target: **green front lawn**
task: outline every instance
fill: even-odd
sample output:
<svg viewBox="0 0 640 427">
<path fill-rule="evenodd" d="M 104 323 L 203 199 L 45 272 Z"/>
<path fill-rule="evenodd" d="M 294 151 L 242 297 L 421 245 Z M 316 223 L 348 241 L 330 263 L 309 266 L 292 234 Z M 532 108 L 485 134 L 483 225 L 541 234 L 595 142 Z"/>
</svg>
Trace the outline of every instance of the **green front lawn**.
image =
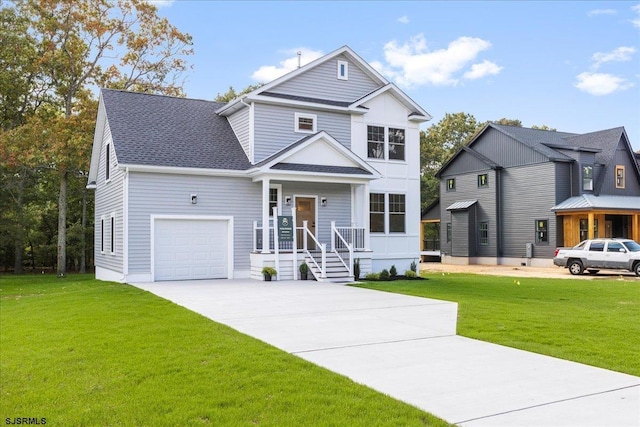
<svg viewBox="0 0 640 427">
<path fill-rule="evenodd" d="M 88 276 L 70 276 L 62 280 L 51 276 L 0 277 L 0 420 L 28 417 L 45 418 L 47 425 L 135 425 L 139 426 L 244 425 L 300 426 L 304 425 L 351 426 L 391 425 L 449 425 L 444 422 L 411 406 L 388 397 L 203 317 L 134 287 L 97 281 Z"/>
<path fill-rule="evenodd" d="M 370 282 L 360 286 L 368 288 L 424 297 L 459 302 L 457 331 L 460 335 L 635 375 L 640 377 L 640 281 L 634 278 L 594 280 L 537 279 L 441 273 L 423 275 L 430 280 L 416 281 Z"/>
</svg>

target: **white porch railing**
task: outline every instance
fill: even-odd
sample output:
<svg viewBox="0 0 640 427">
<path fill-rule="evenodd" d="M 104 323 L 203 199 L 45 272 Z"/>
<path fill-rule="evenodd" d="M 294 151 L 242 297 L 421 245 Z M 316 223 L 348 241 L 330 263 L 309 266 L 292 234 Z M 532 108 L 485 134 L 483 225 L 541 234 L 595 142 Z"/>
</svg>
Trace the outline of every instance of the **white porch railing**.
<svg viewBox="0 0 640 427">
<path fill-rule="evenodd" d="M 353 276 L 353 245 L 347 242 L 335 225 L 335 221 L 331 221 L 331 246 L 332 250 L 338 257 L 341 262 L 349 272 L 349 276 Z M 345 257 L 347 258 L 345 261 Z"/>
<path fill-rule="evenodd" d="M 321 244 L 309 230 L 307 221 L 303 221 L 303 240 L 302 238 L 303 245 L 302 250 L 310 260 L 312 265 L 315 265 L 316 269 L 320 272 L 320 278 L 326 278 L 326 244 Z M 309 237 L 315 245 L 315 249 L 310 249 L 308 243 Z M 320 256 L 320 265 L 318 262 L 318 252 Z"/>
<path fill-rule="evenodd" d="M 342 236 L 346 243 L 350 244 L 354 251 L 362 251 L 366 250 L 365 239 L 365 228 L 361 227 L 334 227 L 332 221 L 332 227 Z"/>
</svg>

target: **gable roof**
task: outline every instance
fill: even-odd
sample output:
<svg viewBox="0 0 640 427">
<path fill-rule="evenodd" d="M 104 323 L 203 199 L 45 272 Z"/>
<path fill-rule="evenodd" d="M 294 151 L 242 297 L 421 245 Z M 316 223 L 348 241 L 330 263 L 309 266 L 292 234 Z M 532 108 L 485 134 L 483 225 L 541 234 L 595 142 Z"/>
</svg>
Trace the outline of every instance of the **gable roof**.
<svg viewBox="0 0 640 427">
<path fill-rule="evenodd" d="M 259 162 L 250 172 L 252 176 L 277 172 L 294 173 L 306 175 L 338 175 L 355 178 L 363 178 L 369 180 L 379 178 L 380 174 L 370 165 L 340 143 L 324 130 L 314 134 L 306 136 Z M 331 164 L 323 164 L 321 158 L 331 158 Z M 330 152 L 331 156 L 325 154 Z"/>
<path fill-rule="evenodd" d="M 231 170 L 247 170 L 252 166 L 230 126 L 226 118 L 216 115 L 214 111 L 224 104 L 216 102 L 124 91 L 102 89 L 101 100 L 105 105 L 106 116 L 113 140 L 113 144 L 119 164 Z"/>
<path fill-rule="evenodd" d="M 314 105 L 319 108 L 344 110 L 354 113 L 363 114 L 368 110 L 360 104 L 389 90 L 396 98 L 410 110 L 409 119 L 420 122 L 429 121 L 432 117 L 425 110 L 409 97 L 394 84 L 387 80 L 349 47 L 345 45 L 338 49 L 274 80 L 250 92 L 235 99 L 216 110 L 218 114 L 226 116 L 246 107 L 245 101 L 255 101 L 272 102 L 276 100 L 288 103 L 296 102 Z M 352 61 L 370 78 L 380 87 L 359 99 L 355 99 L 350 102 L 314 98 L 276 93 L 271 90 L 282 84 L 335 58 L 343 54 Z"/>
<path fill-rule="evenodd" d="M 547 145 L 553 144 L 566 145 L 564 138 L 577 135 L 573 133 L 561 132 L 535 129 L 513 126 L 501 125 L 493 123 L 489 123 L 485 129 L 476 136 L 469 146 L 471 146 L 487 128 L 492 128 L 509 136 L 553 161 L 574 161 L 571 157 L 559 152 Z"/>
<path fill-rule="evenodd" d="M 443 171 L 456 159 L 460 156 L 462 152 L 468 153 L 482 162 L 492 169 L 501 169 L 502 167 L 497 163 L 482 154 L 471 148 L 467 146 L 462 146 L 454 155 L 449 158 L 435 175 L 438 179 L 441 176 Z"/>
</svg>

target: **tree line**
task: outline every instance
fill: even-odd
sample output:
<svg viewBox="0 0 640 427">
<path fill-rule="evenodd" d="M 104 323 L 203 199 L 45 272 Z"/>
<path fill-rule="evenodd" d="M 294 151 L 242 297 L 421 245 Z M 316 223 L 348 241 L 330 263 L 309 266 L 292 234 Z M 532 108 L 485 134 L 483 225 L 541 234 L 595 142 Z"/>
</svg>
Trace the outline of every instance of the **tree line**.
<svg viewBox="0 0 640 427">
<path fill-rule="evenodd" d="M 97 91 L 99 87 L 183 96 L 183 73 L 190 68 L 186 58 L 193 53 L 191 36 L 180 31 L 159 15 L 155 6 L 144 0 L 13 0 L 0 8 L 0 258 L 3 269 L 21 273 L 26 266 L 34 270 L 55 268 L 57 275 L 65 275 L 68 269 L 83 271 L 92 264 L 93 244 L 93 194 L 85 189 L 89 165 L 97 107 Z"/>
</svg>

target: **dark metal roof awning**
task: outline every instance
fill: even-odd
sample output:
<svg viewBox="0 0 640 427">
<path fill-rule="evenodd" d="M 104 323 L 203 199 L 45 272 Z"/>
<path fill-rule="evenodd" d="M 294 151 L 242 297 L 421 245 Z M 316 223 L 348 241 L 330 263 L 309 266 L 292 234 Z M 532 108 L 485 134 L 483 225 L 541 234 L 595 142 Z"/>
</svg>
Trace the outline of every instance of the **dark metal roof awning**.
<svg viewBox="0 0 640 427">
<path fill-rule="evenodd" d="M 469 200 L 465 201 L 459 201 L 454 203 L 445 209 L 448 211 L 452 211 L 463 210 L 469 209 L 472 206 L 477 203 L 477 200 Z"/>
<path fill-rule="evenodd" d="M 622 210 L 636 210 L 640 211 L 640 197 L 634 196 L 626 196 L 604 195 L 597 196 L 590 194 L 584 194 L 580 196 L 575 196 L 567 199 L 551 208 L 551 210 L 556 212 L 576 210 L 590 210 L 599 209 Z"/>
</svg>

